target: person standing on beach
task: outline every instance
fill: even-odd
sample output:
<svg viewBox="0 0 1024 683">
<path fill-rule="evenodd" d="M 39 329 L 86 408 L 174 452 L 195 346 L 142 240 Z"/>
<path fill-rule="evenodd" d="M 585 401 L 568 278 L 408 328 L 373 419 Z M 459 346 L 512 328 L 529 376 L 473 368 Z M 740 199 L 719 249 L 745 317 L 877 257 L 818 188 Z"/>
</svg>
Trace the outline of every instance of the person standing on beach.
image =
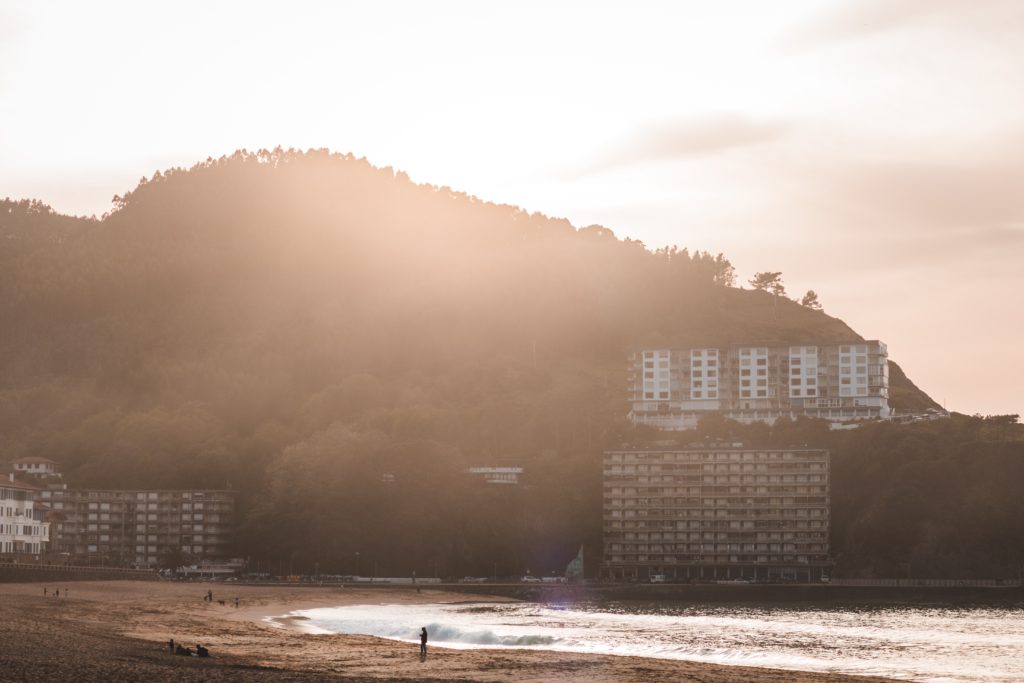
<svg viewBox="0 0 1024 683">
<path fill-rule="evenodd" d="M 45 598 L 47 595 L 48 588 L 46 587 L 43 588 L 43 594 Z"/>
<path fill-rule="evenodd" d="M 423 627 L 420 634 L 420 654 L 421 658 L 425 658 L 427 654 L 427 648 L 428 636 L 427 629 Z"/>
</svg>

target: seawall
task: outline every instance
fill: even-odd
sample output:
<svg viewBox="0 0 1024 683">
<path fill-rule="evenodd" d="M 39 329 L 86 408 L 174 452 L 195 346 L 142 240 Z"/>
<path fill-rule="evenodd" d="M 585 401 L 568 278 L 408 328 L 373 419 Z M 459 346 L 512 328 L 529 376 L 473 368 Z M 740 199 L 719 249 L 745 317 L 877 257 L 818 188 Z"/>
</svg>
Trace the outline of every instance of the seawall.
<svg viewBox="0 0 1024 683">
<path fill-rule="evenodd" d="M 12 563 L 0 563 L 0 582 L 72 581 L 91 580 L 159 580 L 159 575 L 153 571 L 133 570 L 108 567 L 96 567 L 65 565 L 31 564 Z"/>
</svg>

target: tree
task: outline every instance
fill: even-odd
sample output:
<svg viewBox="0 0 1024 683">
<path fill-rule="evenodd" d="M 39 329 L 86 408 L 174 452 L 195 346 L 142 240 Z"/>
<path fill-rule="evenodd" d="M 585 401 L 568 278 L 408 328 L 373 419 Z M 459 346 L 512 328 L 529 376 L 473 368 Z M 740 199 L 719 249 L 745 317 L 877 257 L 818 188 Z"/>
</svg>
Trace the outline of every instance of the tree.
<svg viewBox="0 0 1024 683">
<path fill-rule="evenodd" d="M 160 568 L 175 571 L 182 567 L 193 563 L 193 558 L 181 548 L 176 545 L 167 549 L 160 558 Z"/>
<path fill-rule="evenodd" d="M 748 282 L 757 290 L 769 292 L 777 296 L 781 295 L 785 296 L 785 289 L 782 281 L 781 272 L 772 272 L 767 271 L 756 273 L 754 277 Z"/>
<path fill-rule="evenodd" d="M 725 258 L 723 254 L 719 253 L 715 258 L 713 262 L 715 269 L 713 277 L 714 284 L 726 287 L 734 287 L 736 280 L 735 269 L 729 261 Z"/>
<path fill-rule="evenodd" d="M 815 310 L 821 310 L 822 306 L 819 301 L 818 296 L 813 290 L 808 290 L 799 303 L 805 307 Z"/>
</svg>

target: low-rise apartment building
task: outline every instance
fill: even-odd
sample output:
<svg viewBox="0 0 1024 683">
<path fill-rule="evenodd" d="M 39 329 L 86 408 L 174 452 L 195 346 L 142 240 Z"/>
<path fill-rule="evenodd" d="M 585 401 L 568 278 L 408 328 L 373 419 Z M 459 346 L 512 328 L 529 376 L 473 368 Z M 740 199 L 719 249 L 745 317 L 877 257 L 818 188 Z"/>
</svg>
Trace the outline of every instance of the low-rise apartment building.
<svg viewBox="0 0 1024 683">
<path fill-rule="evenodd" d="M 646 580 L 656 575 L 670 581 L 742 579 L 764 581 L 779 579 L 818 581 L 829 569 L 829 452 L 818 449 L 755 449 L 731 445 L 677 449 L 617 450 L 604 453 L 603 498 L 604 557 L 601 575 L 616 580 Z"/>
<path fill-rule="evenodd" d="M 51 507 L 54 521 L 52 551 L 63 555 L 71 562 L 143 567 L 158 567 L 173 557 L 177 563 L 192 564 L 209 559 L 220 560 L 230 558 L 235 522 L 235 492 L 227 490 L 110 490 L 62 488 L 40 491 L 40 498 Z"/>
<path fill-rule="evenodd" d="M 680 430 L 694 428 L 702 416 L 713 412 L 744 423 L 759 422 L 772 423 L 780 418 L 813 417 L 838 422 L 884 418 L 890 415 L 887 347 L 883 342 L 859 340 L 832 344 L 768 345 L 747 344 L 704 348 L 639 350 L 630 357 L 629 383 L 630 417 L 632 422 L 670 430 Z"/>
</svg>

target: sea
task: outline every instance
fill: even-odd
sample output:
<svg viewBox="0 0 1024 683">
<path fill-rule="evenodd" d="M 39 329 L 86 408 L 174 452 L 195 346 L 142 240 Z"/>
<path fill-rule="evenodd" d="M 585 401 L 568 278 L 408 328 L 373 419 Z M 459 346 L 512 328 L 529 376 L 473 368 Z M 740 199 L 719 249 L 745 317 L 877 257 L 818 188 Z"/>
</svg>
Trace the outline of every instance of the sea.
<svg viewBox="0 0 1024 683">
<path fill-rule="evenodd" d="M 384 604 L 311 609 L 294 612 L 310 633 L 366 634 L 418 644 L 420 627 L 427 626 L 431 646 L 453 648 L 516 648 L 672 659 L 730 665 L 882 676 L 912 681 L 941 682 L 990 681 L 1024 681 L 1024 606 L 860 606 L 840 607 L 703 605 L 625 601 L 563 605 L 528 603 L 493 603 L 398 605 Z"/>
</svg>

